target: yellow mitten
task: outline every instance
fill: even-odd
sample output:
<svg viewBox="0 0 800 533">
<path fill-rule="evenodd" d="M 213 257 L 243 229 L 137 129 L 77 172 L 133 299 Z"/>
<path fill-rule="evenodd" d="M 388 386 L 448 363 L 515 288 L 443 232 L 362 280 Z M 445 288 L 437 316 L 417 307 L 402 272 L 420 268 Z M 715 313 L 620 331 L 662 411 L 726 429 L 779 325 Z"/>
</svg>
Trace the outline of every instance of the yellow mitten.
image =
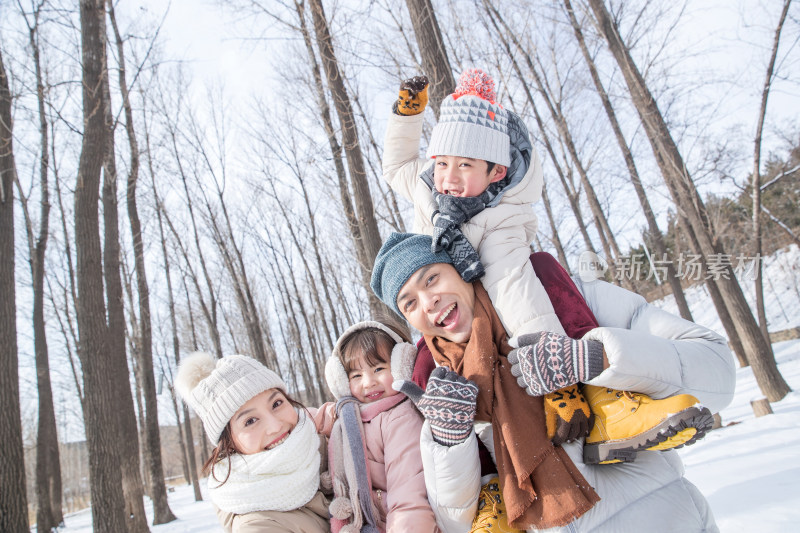
<svg viewBox="0 0 800 533">
<path fill-rule="evenodd" d="M 578 385 L 572 385 L 547 394 L 543 397 L 547 434 L 555 446 L 566 442 L 570 442 L 578 438 L 588 435 L 592 427 L 594 417 Z"/>
<path fill-rule="evenodd" d="M 417 76 L 404 80 L 401 84 L 398 98 L 394 105 L 394 112 L 400 115 L 410 116 L 419 114 L 423 112 L 428 102 L 428 88 L 429 82 L 427 76 Z"/>
</svg>

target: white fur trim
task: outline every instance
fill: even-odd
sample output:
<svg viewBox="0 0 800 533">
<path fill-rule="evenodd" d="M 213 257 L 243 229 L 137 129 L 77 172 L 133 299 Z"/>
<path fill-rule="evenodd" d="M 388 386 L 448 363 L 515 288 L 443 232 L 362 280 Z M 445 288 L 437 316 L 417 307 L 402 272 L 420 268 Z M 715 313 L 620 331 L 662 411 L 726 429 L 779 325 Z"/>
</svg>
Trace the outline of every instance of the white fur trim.
<svg viewBox="0 0 800 533">
<path fill-rule="evenodd" d="M 329 388 L 336 399 L 346 396 L 350 396 L 349 381 L 340 357 L 341 344 L 344 339 L 353 333 L 362 329 L 373 328 L 380 330 L 388 334 L 396 343 L 392 349 L 390 366 L 392 375 L 395 380 L 401 379 L 410 380 L 412 375 L 417 353 L 416 347 L 412 344 L 404 342 L 400 336 L 389 327 L 379 322 L 373 321 L 362 321 L 351 326 L 342 333 L 337 341 L 331 356 L 326 363 L 325 376 Z"/>
<path fill-rule="evenodd" d="M 183 400 L 189 400 L 192 390 L 204 379 L 211 375 L 216 366 L 216 358 L 209 354 L 204 352 L 194 352 L 183 359 L 180 363 L 174 385 L 175 389 Z"/>
<path fill-rule="evenodd" d="M 346 396 L 350 396 L 349 381 L 345 370 L 338 356 L 333 354 L 326 363 L 325 372 L 326 381 L 331 392 L 336 399 Z"/>
</svg>

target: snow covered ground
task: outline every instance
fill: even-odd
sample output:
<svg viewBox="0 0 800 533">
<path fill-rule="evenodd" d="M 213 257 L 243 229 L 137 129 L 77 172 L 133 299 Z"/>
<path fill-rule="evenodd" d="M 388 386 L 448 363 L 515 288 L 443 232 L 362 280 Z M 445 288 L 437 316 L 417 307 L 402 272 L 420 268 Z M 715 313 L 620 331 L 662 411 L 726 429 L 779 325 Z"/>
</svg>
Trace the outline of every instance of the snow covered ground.
<svg viewBox="0 0 800 533">
<path fill-rule="evenodd" d="M 780 372 L 794 390 L 782 400 L 772 404 L 774 414 L 755 419 L 749 401 L 762 395 L 749 368 L 738 369 L 736 394 L 732 404 L 721 412 L 723 427 L 708 434 L 704 440 L 679 451 L 685 463 L 688 479 L 697 485 L 709 500 L 721 532 L 726 533 L 797 530 L 800 519 L 800 339 L 773 344 Z M 794 245 L 771 256 L 765 263 L 765 299 L 771 332 L 800 325 L 800 250 Z M 193 533 L 222 531 L 209 502 L 194 502 L 192 487 L 181 486 L 169 495 L 170 506 L 179 519 L 171 523 L 151 528 L 154 533 Z M 693 288 L 686 292 L 695 321 L 723 333 L 709 297 L 703 288 Z M 62 533 L 91 533 L 91 513 L 87 510 L 67 517 Z M 674 303 L 669 299 L 658 304 L 675 313 Z M 742 280 L 749 299 L 753 284 Z"/>
</svg>

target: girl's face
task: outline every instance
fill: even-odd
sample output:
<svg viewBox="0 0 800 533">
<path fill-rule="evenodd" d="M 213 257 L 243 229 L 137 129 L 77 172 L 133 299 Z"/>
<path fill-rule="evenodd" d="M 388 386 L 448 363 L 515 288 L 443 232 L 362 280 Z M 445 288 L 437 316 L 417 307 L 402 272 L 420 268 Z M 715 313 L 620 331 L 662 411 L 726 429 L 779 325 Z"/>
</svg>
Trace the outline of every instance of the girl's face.
<svg viewBox="0 0 800 533">
<path fill-rule="evenodd" d="M 361 356 L 348 373 L 349 385 L 351 393 L 360 403 L 369 403 L 398 394 L 391 386 L 394 379 L 392 375 L 389 363 L 380 362 L 374 365 L 368 365 Z M 390 361 L 391 351 L 383 344 L 379 344 L 376 348 L 384 360 Z"/>
<path fill-rule="evenodd" d="M 244 455 L 249 455 L 276 448 L 284 442 L 298 422 L 298 413 L 279 389 L 270 389 L 255 396 L 240 407 L 230 420 L 231 434 L 236 451 Z"/>
</svg>

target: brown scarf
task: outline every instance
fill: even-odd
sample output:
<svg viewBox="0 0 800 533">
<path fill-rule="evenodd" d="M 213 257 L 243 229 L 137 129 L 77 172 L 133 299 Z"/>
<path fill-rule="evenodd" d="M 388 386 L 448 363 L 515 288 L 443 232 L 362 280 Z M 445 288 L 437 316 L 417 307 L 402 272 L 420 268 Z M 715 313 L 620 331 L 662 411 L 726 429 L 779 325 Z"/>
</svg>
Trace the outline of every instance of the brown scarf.
<svg viewBox="0 0 800 533">
<path fill-rule="evenodd" d="M 455 343 L 440 337 L 424 337 L 438 365 L 445 365 L 479 385 L 476 420 L 491 422 L 492 426 L 497 467 L 510 525 L 519 529 L 535 528 L 540 529 L 566 525 L 589 510 L 600 498 L 584 478 L 563 449 L 552 445 L 546 434 L 544 410 L 542 398 L 529 396 L 511 373 L 511 366 L 506 357 L 511 349 L 504 329 L 485 290 L 479 282 L 474 282 L 476 296 L 471 338 L 467 343 Z"/>
</svg>

